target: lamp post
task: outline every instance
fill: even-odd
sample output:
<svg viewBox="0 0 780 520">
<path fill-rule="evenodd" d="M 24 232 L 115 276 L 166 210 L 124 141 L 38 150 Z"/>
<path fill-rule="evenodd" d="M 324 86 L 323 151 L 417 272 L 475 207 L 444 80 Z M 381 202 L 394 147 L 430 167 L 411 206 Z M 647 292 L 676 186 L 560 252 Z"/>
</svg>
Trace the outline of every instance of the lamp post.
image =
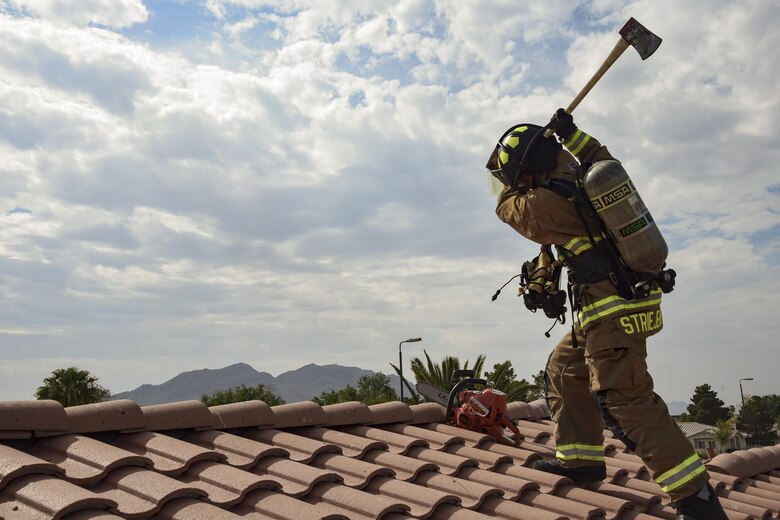
<svg viewBox="0 0 780 520">
<path fill-rule="evenodd" d="M 418 337 L 419 338 L 411 338 L 404 340 L 399 343 L 399 365 L 400 387 L 400 399 L 403 403 L 404 393 L 404 382 L 403 373 L 402 350 L 401 346 L 404 343 L 420 342 L 423 339 Z"/>
<path fill-rule="evenodd" d="M 741 404 L 743 408 L 745 403 L 744 398 L 743 388 L 742 385 L 742 381 L 753 381 L 753 378 L 743 378 L 739 380 L 740 391 L 741 397 Z"/>
</svg>

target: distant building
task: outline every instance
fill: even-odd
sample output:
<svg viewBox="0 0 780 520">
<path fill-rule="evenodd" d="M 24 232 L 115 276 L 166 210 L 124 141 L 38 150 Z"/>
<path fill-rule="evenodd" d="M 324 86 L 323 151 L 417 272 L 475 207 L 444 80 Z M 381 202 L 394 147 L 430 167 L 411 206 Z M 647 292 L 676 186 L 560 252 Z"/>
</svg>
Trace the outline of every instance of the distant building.
<svg viewBox="0 0 780 520">
<path fill-rule="evenodd" d="M 677 421 L 678 425 L 691 443 L 695 449 L 707 451 L 713 455 L 722 451 L 725 452 L 747 449 L 747 444 L 745 435 L 735 429 L 728 441 L 722 448 L 719 444 L 714 433 L 716 427 L 696 422 L 685 422 Z"/>
</svg>

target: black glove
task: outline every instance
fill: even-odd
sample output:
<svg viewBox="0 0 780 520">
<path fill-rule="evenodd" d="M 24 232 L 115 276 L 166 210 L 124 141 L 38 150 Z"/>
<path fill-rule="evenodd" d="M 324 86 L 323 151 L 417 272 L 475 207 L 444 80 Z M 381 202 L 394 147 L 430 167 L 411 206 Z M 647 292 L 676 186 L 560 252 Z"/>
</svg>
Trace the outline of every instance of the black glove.
<svg viewBox="0 0 780 520">
<path fill-rule="evenodd" d="M 563 108 L 559 108 L 550 120 L 550 126 L 563 141 L 567 140 L 576 132 L 577 128 L 573 121 L 573 116 L 565 111 Z"/>
</svg>

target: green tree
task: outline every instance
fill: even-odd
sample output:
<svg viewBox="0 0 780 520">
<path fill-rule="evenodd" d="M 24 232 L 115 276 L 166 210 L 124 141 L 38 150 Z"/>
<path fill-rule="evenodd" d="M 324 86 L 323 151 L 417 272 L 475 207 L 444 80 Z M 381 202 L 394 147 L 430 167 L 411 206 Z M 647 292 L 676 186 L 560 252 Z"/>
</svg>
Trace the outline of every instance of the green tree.
<svg viewBox="0 0 780 520">
<path fill-rule="evenodd" d="M 518 380 L 511 362 L 508 360 L 502 363 L 494 364 L 492 372 L 486 372 L 485 377 L 488 381 L 493 383 L 493 387 L 506 393 L 508 402 L 518 401 L 522 401 L 526 402 L 535 400 L 539 392 L 539 388 L 534 384 L 529 383 L 526 379 Z"/>
<path fill-rule="evenodd" d="M 743 406 L 737 419 L 737 428 L 748 435 L 748 442 L 749 446 L 765 446 L 774 444 L 778 438 L 777 431 L 773 429 L 780 418 L 780 396 L 774 394 L 767 396 L 752 396 Z"/>
<path fill-rule="evenodd" d="M 446 356 L 439 364 L 435 364 L 424 349 L 425 363 L 418 357 L 411 358 L 411 369 L 417 382 L 425 381 L 438 388 L 448 393 L 452 386 L 452 377 L 456 370 L 466 370 L 470 369 L 468 359 L 462 366 L 459 358 L 452 356 Z M 472 369 L 477 378 L 483 373 L 485 360 L 485 356 L 480 354 L 475 361 Z M 416 391 L 405 378 L 402 382 L 408 388 L 411 395 L 410 402 L 419 402 L 420 398 Z M 399 375 L 401 374 L 397 366 L 390 364 Z"/>
<path fill-rule="evenodd" d="M 725 406 L 723 401 L 719 399 L 716 392 L 706 383 L 695 388 L 694 394 L 691 399 L 691 403 L 687 408 L 687 420 L 708 425 L 714 425 L 719 421 L 726 420 L 731 417 L 731 412 L 729 408 Z"/>
<path fill-rule="evenodd" d="M 210 395 L 204 393 L 201 397 L 201 401 L 208 406 L 214 406 L 254 400 L 259 400 L 264 402 L 270 406 L 285 404 L 285 402 L 280 396 L 275 393 L 272 385 L 259 384 L 254 387 L 249 387 L 243 385 L 225 390 L 219 390 Z"/>
<path fill-rule="evenodd" d="M 58 401 L 65 407 L 101 402 L 109 398 L 112 392 L 98 384 L 98 378 L 94 376 L 87 370 L 81 370 L 75 367 L 66 368 L 53 370 L 52 375 L 43 380 L 43 385 L 37 388 L 35 395 L 38 400 L 50 399 Z"/>
<path fill-rule="evenodd" d="M 372 375 L 361 376 L 357 383 L 357 389 L 349 384 L 344 389 L 324 392 L 313 398 L 313 401 L 321 406 L 345 402 L 356 401 L 369 405 L 398 400 L 398 395 L 391 385 L 389 376 L 382 373 L 376 373 Z"/>
<path fill-rule="evenodd" d="M 533 376 L 533 386 L 536 390 L 529 395 L 529 399 L 533 400 L 546 398 L 546 383 L 545 370 L 543 369 Z"/>
</svg>

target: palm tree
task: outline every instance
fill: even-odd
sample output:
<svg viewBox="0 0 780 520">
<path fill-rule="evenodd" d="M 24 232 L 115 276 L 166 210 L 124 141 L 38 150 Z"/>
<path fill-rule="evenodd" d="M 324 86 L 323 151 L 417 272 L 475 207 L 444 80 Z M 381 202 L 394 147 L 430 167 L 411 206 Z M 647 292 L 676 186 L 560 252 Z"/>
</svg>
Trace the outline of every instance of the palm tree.
<svg viewBox="0 0 780 520">
<path fill-rule="evenodd" d="M 455 371 L 460 370 L 468 370 L 470 362 L 467 360 L 462 367 L 459 358 L 452 356 L 446 356 L 439 365 L 435 364 L 425 350 L 424 351 L 426 360 L 425 364 L 420 358 L 416 357 L 411 359 L 411 369 L 417 382 L 425 381 L 438 388 L 447 392 L 452 388 L 452 377 Z M 482 376 L 485 359 L 485 355 L 480 354 L 476 359 L 472 369 L 476 377 Z M 421 401 L 420 397 L 405 377 L 401 384 L 405 384 L 411 395 L 410 402 L 415 403 Z M 399 368 L 391 364 L 395 371 L 400 375 Z"/>
<path fill-rule="evenodd" d="M 71 367 L 63 369 L 55 369 L 50 376 L 44 379 L 43 384 L 35 391 L 35 397 L 40 400 L 49 399 L 58 401 L 65 407 L 94 403 L 106 400 L 112 394 L 109 390 L 98 384 L 98 378 L 92 375 L 88 371 L 79 369 L 75 367 Z"/>
<path fill-rule="evenodd" d="M 712 431 L 715 438 L 719 445 L 720 453 L 723 453 L 723 449 L 734 432 L 735 419 L 731 419 L 721 420 L 717 421 L 715 426 Z"/>
</svg>

